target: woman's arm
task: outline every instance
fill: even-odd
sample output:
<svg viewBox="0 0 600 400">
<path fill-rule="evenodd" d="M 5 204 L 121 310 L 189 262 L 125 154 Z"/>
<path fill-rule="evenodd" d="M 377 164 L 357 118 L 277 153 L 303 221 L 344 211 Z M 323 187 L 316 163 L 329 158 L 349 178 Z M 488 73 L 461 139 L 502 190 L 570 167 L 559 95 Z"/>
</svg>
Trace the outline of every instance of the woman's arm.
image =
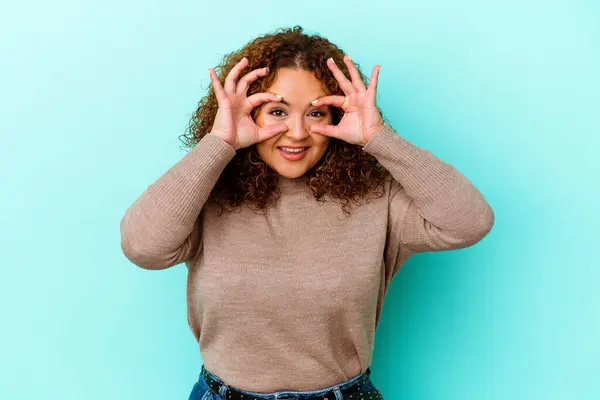
<svg viewBox="0 0 600 400">
<path fill-rule="evenodd" d="M 311 131 L 344 140 L 349 143 L 361 145 L 364 151 L 374 156 L 393 176 L 390 189 L 390 220 L 388 233 L 397 239 L 397 243 L 388 243 L 388 247 L 401 246 L 407 252 L 437 251 L 462 248 L 474 244 L 486 235 L 493 225 L 494 215 L 489 205 L 478 190 L 459 172 L 451 165 L 444 162 L 425 149 L 421 149 L 396 134 L 390 126 L 385 123 L 375 101 L 380 65 L 375 65 L 367 88 L 349 55 L 342 57 L 350 75 L 351 81 L 331 58 L 326 62 L 345 95 L 328 95 L 313 101 L 314 105 L 330 105 L 343 108 L 344 115 L 337 125 L 313 124 Z"/>
<path fill-rule="evenodd" d="M 494 213 L 483 196 L 472 183 L 453 166 L 438 158 L 429 151 L 416 146 L 397 134 L 389 125 L 385 124 L 362 149 L 374 156 L 393 176 L 389 196 L 389 236 L 397 242 L 391 244 L 397 251 L 399 246 L 408 249 L 411 253 L 457 249 L 470 246 L 481 240 L 492 228 L 494 221 Z"/>
<path fill-rule="evenodd" d="M 188 260 L 200 251 L 201 239 L 199 216 L 202 209 L 223 170 L 235 155 L 235 149 L 222 139 L 212 134 L 206 134 L 198 144 L 154 183 L 150 185 L 126 211 L 120 223 L 122 251 L 129 260 L 140 267 L 148 269 L 164 269 Z"/>
</svg>

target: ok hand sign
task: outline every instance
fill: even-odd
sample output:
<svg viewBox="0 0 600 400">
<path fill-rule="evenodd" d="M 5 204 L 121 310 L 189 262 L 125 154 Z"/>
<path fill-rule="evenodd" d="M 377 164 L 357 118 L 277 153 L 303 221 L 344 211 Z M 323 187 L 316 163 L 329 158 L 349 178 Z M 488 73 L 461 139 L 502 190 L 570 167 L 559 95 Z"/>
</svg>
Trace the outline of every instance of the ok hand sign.
<svg viewBox="0 0 600 400">
<path fill-rule="evenodd" d="M 328 125 L 316 124 L 311 127 L 313 132 L 340 139 L 352 144 L 357 144 L 364 146 L 384 124 L 381 114 L 376 105 L 375 99 L 380 65 L 376 65 L 373 69 L 368 89 L 365 86 L 356 67 L 348 55 L 345 55 L 344 61 L 349 70 L 352 81 L 348 80 L 344 74 L 331 58 L 327 60 L 327 64 L 346 96 L 335 95 L 322 97 L 314 101 L 312 105 L 330 105 L 341 108 L 345 113 L 338 125 Z"/>
<path fill-rule="evenodd" d="M 247 97 L 247 91 L 251 83 L 261 76 L 265 76 L 268 72 L 268 68 L 255 69 L 244 76 L 237 83 L 235 82 L 242 69 L 247 65 L 248 61 L 245 56 L 239 63 L 234 66 L 226 78 L 224 89 L 213 68 L 208 70 L 218 103 L 218 109 L 210 133 L 218 136 L 231 145 L 237 150 L 268 139 L 287 129 L 287 125 L 282 123 L 265 126 L 261 128 L 256 125 L 249 114 L 254 108 L 267 101 L 278 102 L 283 97 L 270 93 L 263 92 Z"/>
</svg>

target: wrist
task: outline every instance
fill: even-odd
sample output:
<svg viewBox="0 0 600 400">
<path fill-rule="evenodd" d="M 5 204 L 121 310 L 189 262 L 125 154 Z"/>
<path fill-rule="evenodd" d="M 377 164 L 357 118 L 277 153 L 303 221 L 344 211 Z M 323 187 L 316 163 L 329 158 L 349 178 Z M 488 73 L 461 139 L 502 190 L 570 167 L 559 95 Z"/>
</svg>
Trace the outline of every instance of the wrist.
<svg viewBox="0 0 600 400">
<path fill-rule="evenodd" d="M 385 122 L 383 121 L 377 124 L 377 125 L 370 129 L 370 134 L 365 143 L 361 143 L 361 144 L 363 147 L 367 145 L 373 138 L 376 135 L 380 132 L 381 132 L 385 125 Z"/>
<path fill-rule="evenodd" d="M 217 137 L 229 145 L 237 151 L 238 149 L 234 142 L 232 143 L 222 135 L 216 132 L 209 132 L 209 134 L 210 134 Z"/>
</svg>

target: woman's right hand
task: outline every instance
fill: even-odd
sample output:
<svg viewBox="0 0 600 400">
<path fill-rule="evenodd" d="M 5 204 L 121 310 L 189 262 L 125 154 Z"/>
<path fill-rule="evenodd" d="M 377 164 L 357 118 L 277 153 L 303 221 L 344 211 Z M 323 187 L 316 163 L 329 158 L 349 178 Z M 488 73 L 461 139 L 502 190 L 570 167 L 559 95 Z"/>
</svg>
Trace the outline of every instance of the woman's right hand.
<svg viewBox="0 0 600 400">
<path fill-rule="evenodd" d="M 244 76 L 236 83 L 237 78 L 241 71 L 247 64 L 247 58 L 245 57 L 234 66 L 226 78 L 224 88 L 221 84 L 213 68 L 209 69 L 209 73 L 218 103 L 218 108 L 210 134 L 216 135 L 231 145 L 237 150 L 268 139 L 287 129 L 287 125 L 282 123 L 258 127 L 249 115 L 253 109 L 265 102 L 279 102 L 283 97 L 270 93 L 260 92 L 247 98 L 247 91 L 251 83 L 261 76 L 265 76 L 268 72 L 268 68 L 255 69 Z"/>
</svg>

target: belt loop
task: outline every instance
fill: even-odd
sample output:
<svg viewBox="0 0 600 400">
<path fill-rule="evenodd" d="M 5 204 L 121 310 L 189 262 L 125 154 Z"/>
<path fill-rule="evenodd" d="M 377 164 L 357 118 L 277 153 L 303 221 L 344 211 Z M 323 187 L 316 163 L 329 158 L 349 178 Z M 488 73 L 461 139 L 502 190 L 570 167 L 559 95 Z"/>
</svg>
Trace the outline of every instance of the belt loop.
<svg viewBox="0 0 600 400">
<path fill-rule="evenodd" d="M 333 389 L 335 396 L 335 400 L 343 400 L 343 396 L 340 389 L 337 386 L 333 388 Z"/>
<path fill-rule="evenodd" d="M 227 384 L 223 384 L 219 389 L 219 397 L 224 398 L 226 398 L 226 393 L 229 387 Z"/>
</svg>

